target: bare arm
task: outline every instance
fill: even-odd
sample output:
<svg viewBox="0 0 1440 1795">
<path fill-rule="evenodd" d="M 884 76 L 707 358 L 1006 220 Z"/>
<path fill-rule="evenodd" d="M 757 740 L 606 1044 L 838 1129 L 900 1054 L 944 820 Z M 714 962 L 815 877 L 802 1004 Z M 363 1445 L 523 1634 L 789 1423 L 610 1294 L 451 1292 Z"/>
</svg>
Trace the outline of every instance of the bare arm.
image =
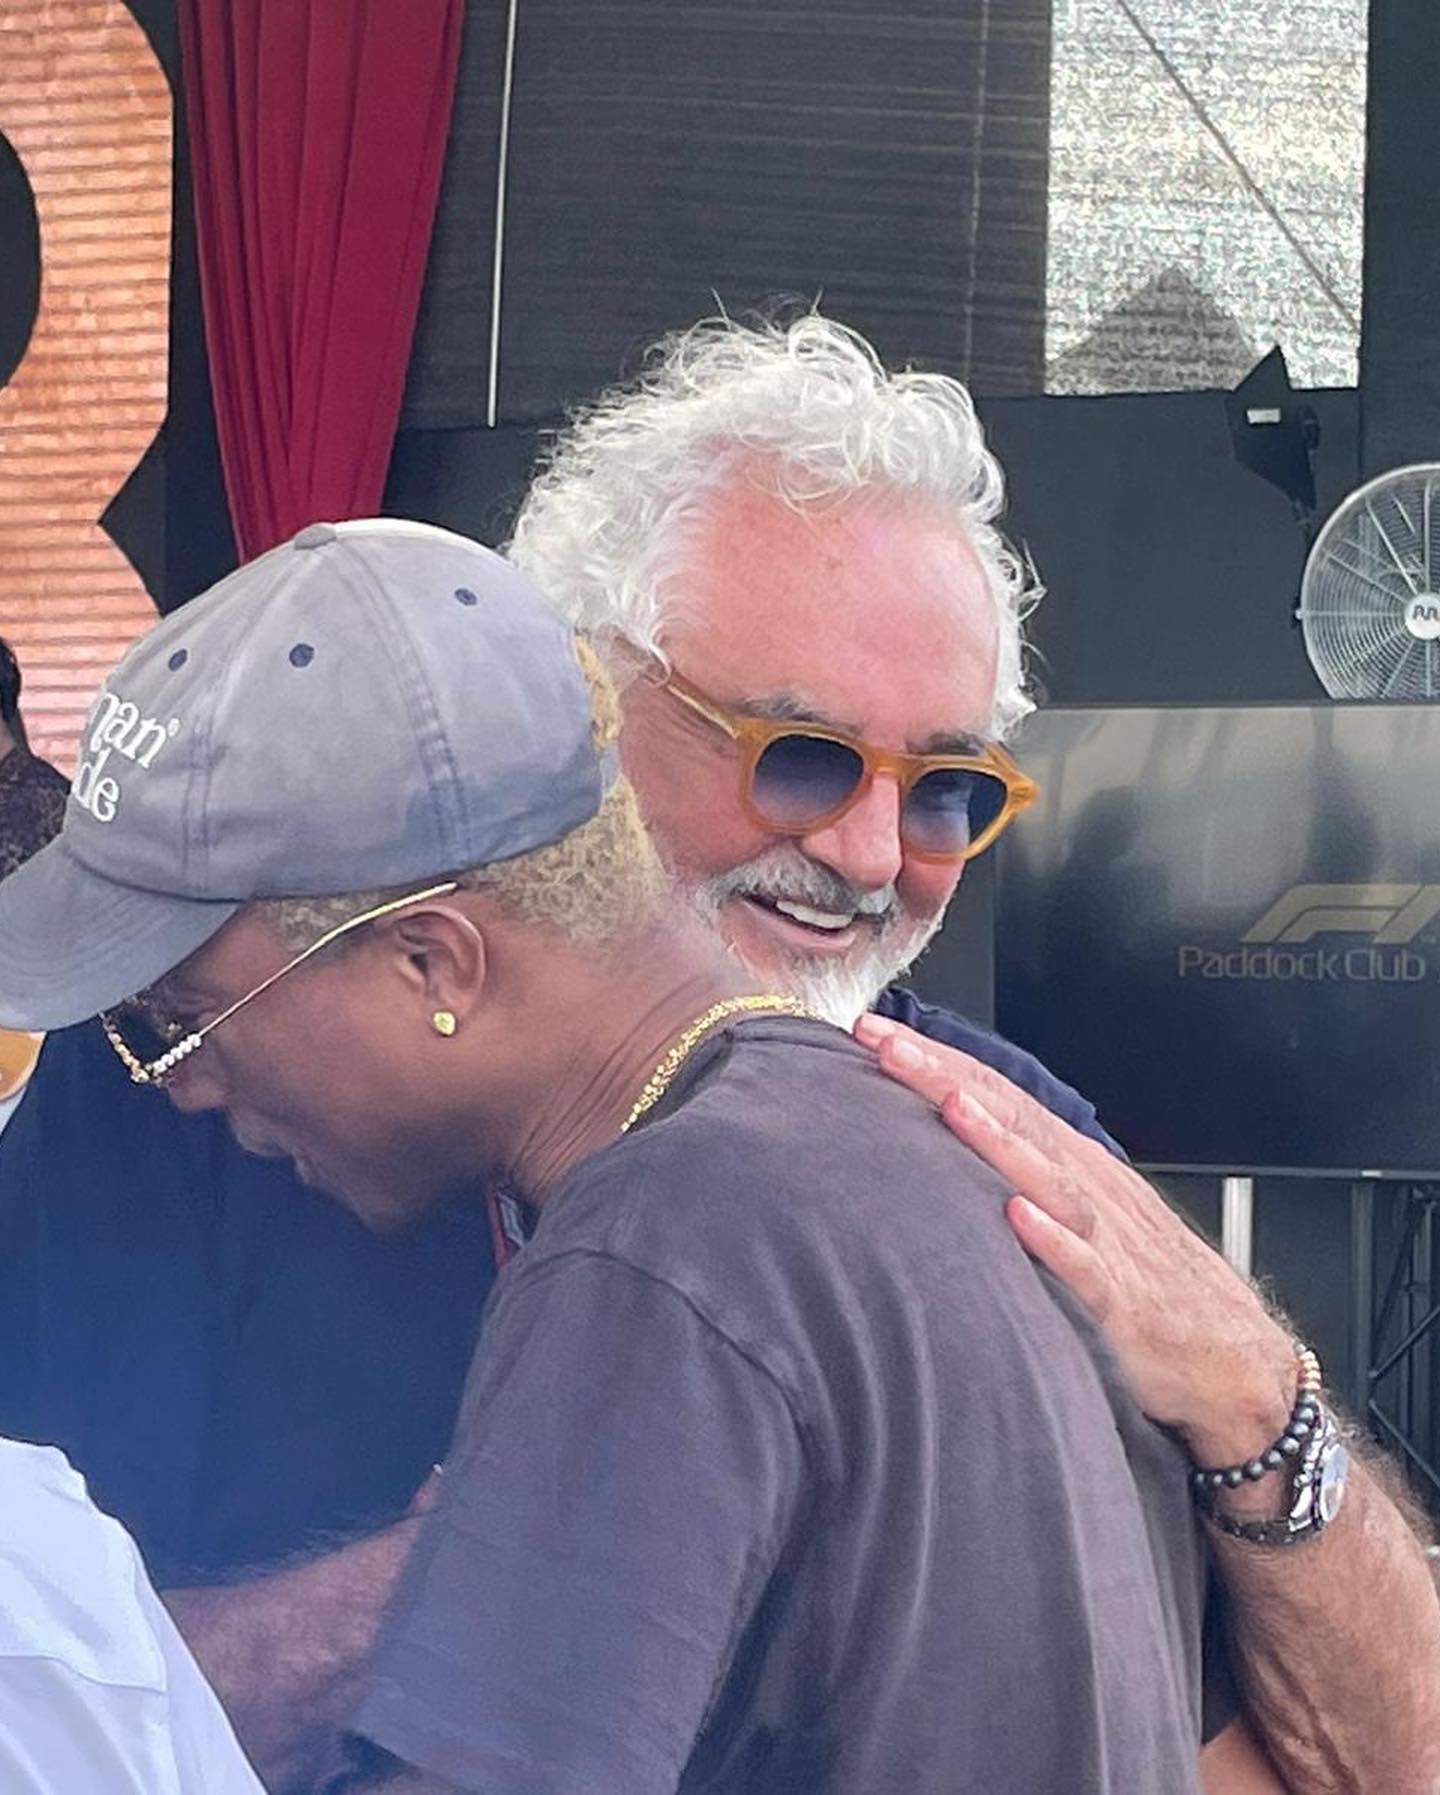
<svg viewBox="0 0 1440 1795">
<path fill-rule="evenodd" d="M 1440 1599 L 1417 1531 L 1425 1525 L 1419 1514 L 1407 1525 L 1408 1497 L 1389 1485 L 1388 1466 L 1356 1458 L 1352 1443 L 1352 1467 L 1341 1511 L 1318 1540 L 1280 1552 L 1215 1534 L 1215 1556 L 1231 1600 L 1235 1666 L 1253 1722 L 1294 1790 L 1322 1795 L 1353 1795 L 1382 1788 L 1390 1795 L 1435 1795 L 1440 1788 Z"/>
<path fill-rule="evenodd" d="M 1202 1785 L 1206 1795 L 1289 1795 L 1273 1766 L 1255 1740 L 1247 1722 L 1239 1720 L 1227 1727 L 1201 1751 Z"/>
<path fill-rule="evenodd" d="M 979 1062 L 878 1018 L 865 1018 L 856 1035 L 878 1049 L 884 1068 L 938 1105 L 950 1128 L 1001 1173 L 1015 1191 L 1006 1212 L 1023 1245 L 1086 1303 L 1102 1326 L 1140 1406 L 1153 1420 L 1178 1430 L 1198 1464 L 1236 1463 L 1262 1450 L 1283 1428 L 1297 1387 L 1289 1335 L 1260 1299 L 1139 1175 Z M 1356 1464 L 1339 1516 L 1319 1538 L 1289 1548 L 1257 1547 L 1215 1533 L 1216 1562 L 1230 1596 L 1236 1666 L 1249 1718 L 1285 1783 L 1299 1795 L 1434 1795 L 1440 1787 L 1440 1596 L 1413 1526 L 1372 1469 Z M 1273 1478 L 1226 1497 L 1231 1508 L 1258 1516 L 1277 1507 Z M 1211 1787 L 1235 1795 L 1248 1788 L 1239 1771 Z"/>
<path fill-rule="evenodd" d="M 216 1690 L 256 1771 L 274 1795 L 307 1794 L 337 1767 L 342 1730 L 354 1696 L 357 1673 L 373 1645 L 379 1618 L 412 1544 L 419 1520 L 408 1518 L 372 1536 L 303 1565 L 231 1587 L 167 1591 L 163 1598 L 204 1673 Z"/>
</svg>

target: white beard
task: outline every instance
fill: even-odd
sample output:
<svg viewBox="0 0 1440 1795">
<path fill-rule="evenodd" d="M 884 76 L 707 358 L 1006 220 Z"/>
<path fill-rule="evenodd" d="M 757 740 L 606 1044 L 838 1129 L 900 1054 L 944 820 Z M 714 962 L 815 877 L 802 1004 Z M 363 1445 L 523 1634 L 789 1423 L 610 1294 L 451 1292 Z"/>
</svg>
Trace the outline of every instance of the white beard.
<svg viewBox="0 0 1440 1795">
<path fill-rule="evenodd" d="M 876 943 L 848 958 L 829 960 L 796 960 L 787 980 L 801 1000 L 834 1024 L 849 1031 L 861 1015 L 871 1009 L 883 990 L 907 971 L 921 955 L 943 923 L 943 915 L 914 931 L 907 945 Z"/>
<path fill-rule="evenodd" d="M 840 915 L 852 911 L 878 919 L 875 936 L 846 956 L 809 955 L 797 948 L 788 954 L 781 976 L 788 989 L 832 1023 L 847 1030 L 872 1006 L 882 991 L 918 959 L 943 924 L 944 914 L 916 923 L 905 918 L 892 885 L 879 892 L 860 893 L 836 875 L 806 859 L 797 848 L 782 844 L 751 861 L 698 885 L 686 884 L 694 906 L 708 923 L 724 934 L 725 907 L 732 899 L 756 895 L 787 896 Z M 748 966 L 756 976 L 774 980 L 774 966 Z"/>
</svg>

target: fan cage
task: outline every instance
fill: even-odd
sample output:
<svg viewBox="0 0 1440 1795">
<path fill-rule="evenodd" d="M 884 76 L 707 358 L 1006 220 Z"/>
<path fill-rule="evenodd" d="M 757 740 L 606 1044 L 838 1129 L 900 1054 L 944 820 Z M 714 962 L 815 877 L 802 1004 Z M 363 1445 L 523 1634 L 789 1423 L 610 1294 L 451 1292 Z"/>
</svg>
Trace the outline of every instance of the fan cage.
<svg viewBox="0 0 1440 1795">
<path fill-rule="evenodd" d="M 1353 492 L 1326 521 L 1307 560 L 1298 611 L 1308 656 L 1326 692 L 1333 698 L 1408 701 L 1440 700 L 1440 462 L 1389 470 Z"/>
</svg>

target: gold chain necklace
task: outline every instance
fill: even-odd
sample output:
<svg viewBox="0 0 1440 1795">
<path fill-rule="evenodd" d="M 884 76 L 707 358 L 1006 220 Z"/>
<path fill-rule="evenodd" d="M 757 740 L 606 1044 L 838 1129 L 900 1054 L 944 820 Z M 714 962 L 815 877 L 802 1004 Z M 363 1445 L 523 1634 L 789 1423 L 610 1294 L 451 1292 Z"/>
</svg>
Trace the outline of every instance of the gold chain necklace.
<svg viewBox="0 0 1440 1795">
<path fill-rule="evenodd" d="M 693 1049 L 711 1029 L 729 1016 L 765 1012 L 814 1020 L 824 1020 L 816 1010 L 785 994 L 772 993 L 737 997 L 716 1003 L 693 1021 L 679 1036 L 654 1068 L 620 1129 L 625 1134 L 663 1095 Z"/>
</svg>

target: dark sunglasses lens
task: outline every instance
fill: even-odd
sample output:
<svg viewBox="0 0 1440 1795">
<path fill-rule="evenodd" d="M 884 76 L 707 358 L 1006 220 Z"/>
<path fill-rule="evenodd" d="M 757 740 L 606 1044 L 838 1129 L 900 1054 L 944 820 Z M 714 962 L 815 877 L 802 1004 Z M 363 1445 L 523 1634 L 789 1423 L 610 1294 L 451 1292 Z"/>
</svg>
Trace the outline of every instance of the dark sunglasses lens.
<svg viewBox="0 0 1440 1795">
<path fill-rule="evenodd" d="M 781 735 L 766 746 L 756 763 L 752 783 L 752 800 L 759 813 L 778 828 L 785 830 L 803 829 L 845 804 L 862 777 L 864 764 L 858 751 L 842 743 L 803 733 Z"/>
<path fill-rule="evenodd" d="M 923 775 L 909 790 L 902 824 L 907 844 L 920 853 L 946 856 L 963 854 L 971 842 L 983 836 L 1003 810 L 1008 790 L 1000 778 L 976 769 L 942 768 Z"/>
</svg>

